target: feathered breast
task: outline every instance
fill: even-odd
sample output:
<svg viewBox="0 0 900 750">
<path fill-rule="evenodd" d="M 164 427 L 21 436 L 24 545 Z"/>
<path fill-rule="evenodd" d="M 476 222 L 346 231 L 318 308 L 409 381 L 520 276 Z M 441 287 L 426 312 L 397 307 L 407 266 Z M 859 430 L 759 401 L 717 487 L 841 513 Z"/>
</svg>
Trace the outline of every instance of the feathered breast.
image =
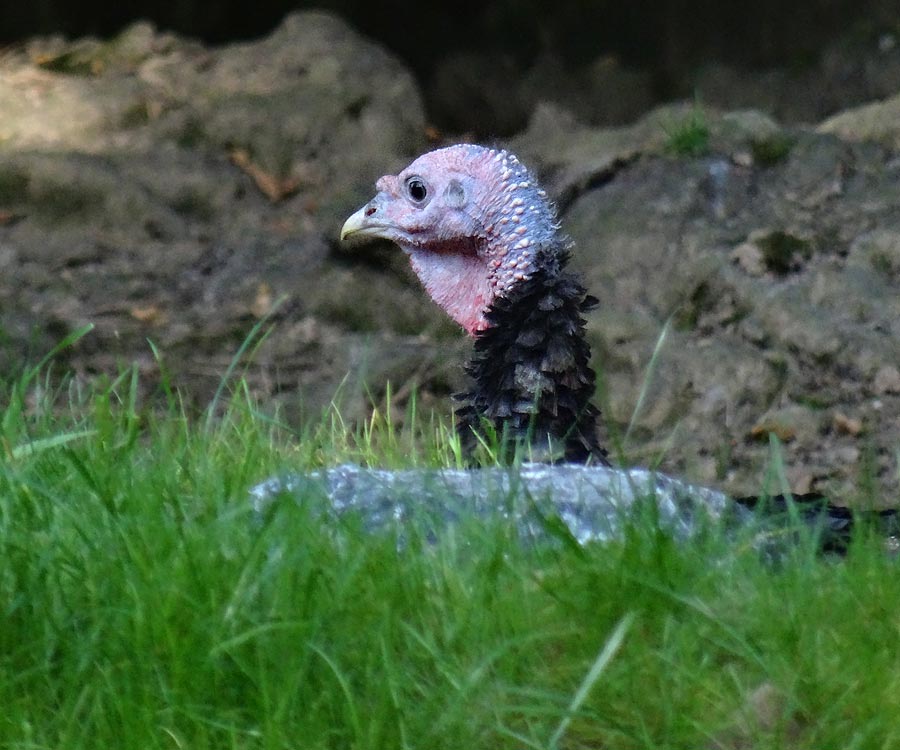
<svg viewBox="0 0 900 750">
<path fill-rule="evenodd" d="M 547 250 L 548 263 L 537 263 L 536 271 L 493 302 L 486 315 L 489 326 L 476 336 L 473 356 L 466 369 L 473 382 L 472 388 L 456 397 L 464 403 L 456 412 L 457 427 L 466 450 L 473 450 L 486 426 L 500 435 L 508 452 L 516 442 L 526 442 L 537 459 L 608 463 L 597 435 L 598 410 L 591 402 L 595 387 L 595 375 L 589 365 L 590 349 L 586 340 L 584 313 L 596 306 L 597 300 L 589 295 L 576 276 L 564 270 L 568 257 L 567 250 L 558 246 Z"/>
</svg>

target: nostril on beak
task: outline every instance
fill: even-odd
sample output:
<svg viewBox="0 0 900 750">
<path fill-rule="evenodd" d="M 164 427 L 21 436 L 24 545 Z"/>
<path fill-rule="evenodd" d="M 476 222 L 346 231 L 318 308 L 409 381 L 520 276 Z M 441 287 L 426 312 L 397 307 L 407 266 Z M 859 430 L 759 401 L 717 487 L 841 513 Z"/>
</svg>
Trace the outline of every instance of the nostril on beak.
<svg viewBox="0 0 900 750">
<path fill-rule="evenodd" d="M 377 208 L 373 205 L 369 205 L 365 210 L 365 215 L 366 217 L 370 217 L 376 213 L 377 212 Z"/>
</svg>

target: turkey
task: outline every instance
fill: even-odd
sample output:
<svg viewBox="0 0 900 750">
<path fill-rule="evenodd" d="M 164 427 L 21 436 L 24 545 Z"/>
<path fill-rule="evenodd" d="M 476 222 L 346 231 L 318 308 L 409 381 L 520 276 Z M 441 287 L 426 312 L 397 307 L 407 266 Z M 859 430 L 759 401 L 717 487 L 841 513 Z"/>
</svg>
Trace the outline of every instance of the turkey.
<svg viewBox="0 0 900 750">
<path fill-rule="evenodd" d="M 583 314 L 598 304 L 568 267 L 570 241 L 561 233 L 553 206 L 532 175 L 514 155 L 505 150 L 462 144 L 425 153 L 399 174 L 378 179 L 376 196 L 345 221 L 340 238 L 361 235 L 392 240 L 409 255 L 411 265 L 433 300 L 474 338 L 474 354 L 467 368 L 472 387 L 457 396 L 456 424 L 464 450 L 470 454 L 481 439 L 497 436 L 507 456 L 518 446 L 528 446 L 528 457 L 536 460 L 608 463 L 597 435 L 599 411 L 592 401 L 595 385 Z"/>
<path fill-rule="evenodd" d="M 560 230 L 556 213 L 544 190 L 517 157 L 506 150 L 461 143 L 423 154 L 397 175 L 382 176 L 376 183 L 377 195 L 346 220 L 340 239 L 356 236 L 378 237 L 395 242 L 409 257 L 411 266 L 434 301 L 474 339 L 474 353 L 466 369 L 471 378 L 471 388 L 457 396 L 456 425 L 464 450 L 470 454 L 489 432 L 499 437 L 507 458 L 517 446 L 526 446 L 529 460 L 610 465 L 598 438 L 599 409 L 592 403 L 595 385 L 583 315 L 597 304 L 568 266 L 571 243 Z M 857 514 L 829 503 L 819 494 L 795 496 L 797 512 L 805 521 L 822 529 L 821 543 L 824 549 L 844 550 Z M 781 495 L 773 497 L 742 497 L 735 500 L 748 508 L 762 507 L 767 513 L 787 513 L 791 503 Z M 890 509 L 869 516 L 884 534 L 898 533 L 897 511 Z"/>
</svg>

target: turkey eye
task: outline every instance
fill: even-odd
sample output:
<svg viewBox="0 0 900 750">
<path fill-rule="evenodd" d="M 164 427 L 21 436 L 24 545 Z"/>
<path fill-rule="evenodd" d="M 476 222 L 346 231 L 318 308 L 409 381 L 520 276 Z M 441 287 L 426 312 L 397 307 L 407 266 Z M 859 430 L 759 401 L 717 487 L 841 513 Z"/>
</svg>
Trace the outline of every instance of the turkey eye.
<svg viewBox="0 0 900 750">
<path fill-rule="evenodd" d="M 427 196 L 427 189 L 423 179 L 416 177 L 412 177 L 407 183 L 407 190 L 410 197 L 414 202 L 421 203 Z"/>
</svg>

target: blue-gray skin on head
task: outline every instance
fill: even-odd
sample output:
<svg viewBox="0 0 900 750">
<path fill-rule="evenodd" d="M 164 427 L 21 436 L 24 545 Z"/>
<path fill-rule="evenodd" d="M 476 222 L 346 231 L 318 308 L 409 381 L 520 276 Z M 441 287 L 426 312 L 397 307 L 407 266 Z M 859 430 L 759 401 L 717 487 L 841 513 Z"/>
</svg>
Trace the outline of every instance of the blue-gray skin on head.
<svg viewBox="0 0 900 750">
<path fill-rule="evenodd" d="M 544 192 L 521 162 L 511 152 L 468 144 L 460 144 L 425 153 L 397 175 L 384 176 L 376 182 L 377 196 L 346 220 L 340 238 L 358 234 L 393 240 L 409 255 L 412 267 L 433 299 L 472 336 L 487 327 L 485 313 L 495 299 L 534 272 L 538 251 L 559 245 L 556 215 Z"/>
</svg>

